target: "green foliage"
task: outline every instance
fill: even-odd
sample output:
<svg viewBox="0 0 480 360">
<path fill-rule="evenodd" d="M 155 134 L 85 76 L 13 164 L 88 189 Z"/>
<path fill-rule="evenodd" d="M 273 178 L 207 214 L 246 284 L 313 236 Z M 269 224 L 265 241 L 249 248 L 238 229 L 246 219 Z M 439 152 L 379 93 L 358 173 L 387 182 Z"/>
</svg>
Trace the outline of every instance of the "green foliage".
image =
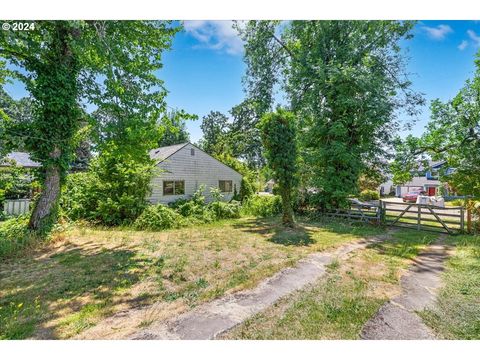
<svg viewBox="0 0 480 360">
<path fill-rule="evenodd" d="M 28 228 L 28 217 L 24 215 L 20 217 L 12 218 L 0 224 L 0 259 L 16 254 L 21 250 L 33 244 L 39 239 L 38 235 L 32 232 Z"/>
<path fill-rule="evenodd" d="M 467 80 L 464 86 L 453 99 L 445 103 L 437 99 L 432 102 L 430 107 L 431 113 L 431 120 L 428 124 L 425 133 L 419 138 L 411 136 L 403 141 L 398 140 L 396 147 L 396 157 L 392 167 L 392 171 L 396 179 L 408 179 L 415 170 L 419 163 L 427 159 L 442 160 L 446 161 L 445 169 L 449 167 L 456 169 L 452 174 L 439 173 L 441 180 L 447 181 L 451 187 L 460 193 L 466 195 L 480 196 L 480 150 L 480 103 L 478 95 L 480 91 L 480 53 L 475 60 L 476 69 L 473 79 Z"/>
<path fill-rule="evenodd" d="M 360 192 L 359 197 L 359 199 L 363 201 L 378 200 L 380 199 L 379 192 L 375 190 L 368 190 L 368 189 Z"/>
<path fill-rule="evenodd" d="M 168 112 L 160 119 L 159 123 L 164 129 L 161 139 L 158 144 L 159 147 L 168 146 L 188 142 L 190 142 L 190 136 L 186 127 L 186 120 L 196 120 L 199 118 L 195 115 L 188 114 L 182 110 L 173 110 Z"/>
<path fill-rule="evenodd" d="M 166 91 L 161 80 L 154 73 L 162 67 L 161 52 L 170 47 L 172 38 L 179 29 L 167 21 L 39 21 L 35 24 L 39 30 L 18 32 L 4 31 L 0 33 L 0 56 L 8 61 L 14 70 L 5 70 L 6 61 L 0 62 L 0 77 L 9 77 L 22 81 L 33 100 L 31 121 L 13 121 L 2 114 L 3 144 L 12 147 L 20 136 L 32 159 L 41 163 L 44 177 L 44 190 L 32 213 L 30 225 L 34 228 L 40 227 L 42 222 L 53 213 L 60 194 L 60 186 L 74 157 L 75 147 L 75 136 L 81 126 L 83 113 L 80 104 L 86 102 L 93 104 L 105 115 L 100 119 L 94 118 L 100 129 L 99 133 L 108 137 L 111 127 L 120 127 L 127 138 L 130 129 L 139 129 L 135 133 L 136 143 L 150 145 L 150 141 L 143 141 L 142 134 L 148 139 L 160 114 L 165 112 L 165 101 Z M 123 126 L 124 119 L 130 119 L 130 125 Z M 139 152 L 145 150 L 140 146 Z"/>
<path fill-rule="evenodd" d="M 220 154 L 224 151 L 228 143 L 227 139 L 227 135 L 229 128 L 228 120 L 227 116 L 217 111 L 211 111 L 210 113 L 203 117 L 201 127 L 203 133 L 203 137 L 200 141 L 200 147 L 206 152 L 211 155 Z"/>
<path fill-rule="evenodd" d="M 151 161 L 145 157 L 143 162 L 125 155 L 121 157 L 117 155 L 114 148 L 110 151 L 106 150 L 97 158 L 92 161 L 88 172 L 72 174 L 68 175 L 64 193 L 61 199 L 61 207 L 64 214 L 71 220 L 85 219 L 90 221 L 99 222 L 105 225 L 118 225 L 131 223 L 141 214 L 147 205 L 147 196 L 150 190 L 150 182 L 154 172 L 154 167 Z"/>
<path fill-rule="evenodd" d="M 322 207 L 337 207 L 342 205 L 350 194 L 358 192 L 358 181 L 361 174 L 372 168 L 382 168 L 389 149 L 392 145 L 395 133 L 400 127 L 396 116 L 397 110 L 402 109 L 411 115 L 417 113 L 417 105 L 423 104 L 423 98 L 412 90 L 405 68 L 405 58 L 401 51 L 400 42 L 411 37 L 410 32 L 414 23 L 407 21 L 293 21 L 281 25 L 276 21 L 249 21 L 240 32 L 246 43 L 245 52 L 247 67 L 246 87 L 250 98 L 256 99 L 262 109 L 271 110 L 273 103 L 275 86 L 282 86 L 290 101 L 290 108 L 299 120 L 299 145 L 301 186 L 305 188 L 313 187 L 319 191 L 315 201 Z"/>
<path fill-rule="evenodd" d="M 279 191 L 282 198 L 283 208 L 283 223 L 286 225 L 292 225 L 294 221 L 293 217 L 292 200 L 292 194 L 298 182 L 297 173 L 297 155 L 296 132 L 295 116 L 290 112 L 280 109 L 274 113 L 270 113 L 263 116 L 259 125 L 265 150 L 265 156 L 270 167 L 279 186 Z"/>
<path fill-rule="evenodd" d="M 247 215 L 261 216 L 264 217 L 273 216 L 278 214 L 282 212 L 282 200 L 280 196 L 268 196 L 254 195 L 246 200 L 242 206 L 242 212 Z"/>
<path fill-rule="evenodd" d="M 213 212 L 217 220 L 223 219 L 227 219 L 240 218 L 241 214 L 241 203 L 237 201 L 233 200 L 228 203 L 220 201 L 215 201 L 208 204 L 208 209 Z"/>
<path fill-rule="evenodd" d="M 33 175 L 30 170 L 18 166 L 12 161 L 9 166 L 0 167 L 0 205 L 3 199 L 16 199 L 29 197 L 32 189 L 36 184 L 31 178 Z M 4 159 L 3 163 L 6 163 Z"/>
<path fill-rule="evenodd" d="M 149 230 L 153 231 L 162 230 L 180 227 L 183 225 L 183 217 L 175 211 L 171 209 L 164 205 L 159 204 L 157 205 L 153 205 L 146 207 L 142 213 L 135 221 L 133 225 L 135 229 L 140 230 Z"/>
</svg>

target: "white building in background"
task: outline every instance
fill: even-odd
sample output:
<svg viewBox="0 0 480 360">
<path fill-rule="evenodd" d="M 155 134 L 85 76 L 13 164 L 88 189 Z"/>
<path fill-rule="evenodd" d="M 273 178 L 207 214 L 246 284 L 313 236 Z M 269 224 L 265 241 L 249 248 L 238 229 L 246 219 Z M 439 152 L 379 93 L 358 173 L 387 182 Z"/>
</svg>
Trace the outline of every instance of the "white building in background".
<svg viewBox="0 0 480 360">
<path fill-rule="evenodd" d="M 150 151 L 150 157 L 156 161 L 159 172 L 152 180 L 152 191 L 149 201 L 154 204 L 158 203 L 162 203 L 166 204 L 179 199 L 189 199 L 201 185 L 205 185 L 205 190 L 204 194 L 207 201 L 211 201 L 210 188 L 219 188 L 225 201 L 231 200 L 235 192 L 239 193 L 242 178 L 241 174 L 208 154 L 194 145 L 189 143 L 184 143 L 175 145 L 158 148 Z"/>
</svg>

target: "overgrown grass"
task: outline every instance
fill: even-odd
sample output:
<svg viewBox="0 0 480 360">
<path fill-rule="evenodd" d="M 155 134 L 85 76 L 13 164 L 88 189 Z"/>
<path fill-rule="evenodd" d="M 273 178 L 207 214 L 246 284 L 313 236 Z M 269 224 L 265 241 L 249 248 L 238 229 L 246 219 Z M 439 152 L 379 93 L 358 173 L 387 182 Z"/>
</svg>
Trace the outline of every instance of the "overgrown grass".
<svg viewBox="0 0 480 360">
<path fill-rule="evenodd" d="M 425 311 L 420 314 L 426 323 L 435 330 L 440 337 L 447 339 L 480 339 L 480 236 L 472 236 L 465 235 L 452 238 L 456 246 L 453 256 L 446 262 L 446 269 L 443 275 L 444 286 L 440 291 L 437 298 L 436 306 L 433 310 Z"/>
<path fill-rule="evenodd" d="M 355 252 L 345 261 L 333 261 L 328 268 L 328 275 L 312 287 L 293 294 L 279 301 L 264 312 L 253 317 L 223 336 L 228 339 L 358 339 L 364 323 L 374 315 L 385 301 L 399 293 L 399 281 L 402 271 L 411 263 L 411 259 L 428 244 L 435 239 L 435 235 L 413 231 L 395 232 L 388 241 Z"/>
<path fill-rule="evenodd" d="M 21 217 L 12 218 L 0 223 L 0 259 L 17 254 L 22 250 L 33 245 L 38 243 L 41 239 L 38 235 L 28 229 L 28 219 L 25 215 Z"/>
<path fill-rule="evenodd" d="M 244 218 L 158 232 L 135 231 L 127 229 L 99 229 L 77 226 L 66 230 L 59 239 L 36 251 L 30 251 L 17 258 L 12 258 L 0 264 L 0 337 L 4 339 L 39 338 L 68 338 L 80 334 L 86 337 L 115 337 L 137 330 L 140 326 L 178 314 L 200 303 L 220 296 L 226 293 L 254 286 L 261 280 L 294 263 L 311 252 L 319 251 L 362 238 L 382 233 L 384 229 L 367 226 L 333 222 L 314 222 L 300 219 L 298 228 L 286 229 L 280 225 L 278 218 L 261 219 Z M 88 331 L 106 317 L 119 311 L 127 311 L 155 302 L 155 313 L 135 312 L 121 320 L 121 325 L 113 330 L 111 326 L 94 328 L 96 332 L 89 335 Z"/>
</svg>

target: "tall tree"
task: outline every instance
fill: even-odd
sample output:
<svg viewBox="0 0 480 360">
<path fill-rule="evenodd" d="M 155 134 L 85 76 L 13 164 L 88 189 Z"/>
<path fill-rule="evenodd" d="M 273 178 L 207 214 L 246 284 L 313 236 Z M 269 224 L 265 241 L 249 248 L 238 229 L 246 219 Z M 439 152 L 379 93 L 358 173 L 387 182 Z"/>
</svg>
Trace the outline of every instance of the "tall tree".
<svg viewBox="0 0 480 360">
<path fill-rule="evenodd" d="M 195 115 L 188 114 L 182 110 L 171 110 L 161 117 L 159 123 L 164 129 L 161 140 L 159 142 L 158 147 L 173 145 L 190 141 L 190 135 L 186 127 L 186 120 L 196 120 L 198 117 Z"/>
<path fill-rule="evenodd" d="M 200 145 L 203 149 L 205 151 L 210 154 L 222 153 L 227 143 L 227 135 L 229 128 L 228 117 L 222 113 L 217 111 L 212 111 L 202 118 L 201 128 L 203 132 L 203 137 L 200 141 Z"/>
<path fill-rule="evenodd" d="M 279 191 L 282 198 L 283 212 L 282 223 L 286 226 L 294 226 L 294 218 L 292 204 L 292 194 L 294 189 L 297 184 L 297 153 L 295 117 L 293 113 L 280 109 L 273 113 L 268 113 L 263 116 L 259 125 L 262 134 L 262 138 L 265 149 L 265 156 L 269 166 L 273 171 L 275 179 L 279 186 Z"/>
<path fill-rule="evenodd" d="M 85 101 L 97 106 L 107 113 L 113 114 L 114 120 L 120 108 L 141 109 L 142 114 L 155 119 L 165 110 L 164 100 L 166 92 L 162 81 L 153 74 L 162 66 L 161 58 L 162 52 L 170 47 L 172 38 L 178 29 L 169 22 L 159 21 L 38 21 L 35 31 L 1 31 L 0 36 L 0 56 L 14 66 L 7 69 L 5 61 L 0 61 L 0 79 L 12 77 L 23 82 L 34 101 L 33 121 L 21 127 L 7 127 L 4 136 L 23 130 L 27 148 L 33 159 L 42 163 L 42 191 L 33 209 L 30 220 L 30 228 L 38 230 L 54 220 L 61 187 L 75 149 L 74 139 L 82 120 L 81 103 Z M 143 97 L 137 100 L 138 89 L 142 90 Z"/>
<path fill-rule="evenodd" d="M 260 120 L 260 112 L 258 103 L 248 99 L 235 106 L 230 110 L 233 120 L 228 133 L 228 141 L 233 154 L 237 157 L 243 158 L 251 168 L 260 168 L 266 164 L 262 154 L 262 144 L 260 132 L 257 126 Z"/>
<path fill-rule="evenodd" d="M 480 196 L 480 65 L 480 51 L 475 61 L 476 69 L 472 80 L 467 80 L 464 86 L 452 100 L 443 103 L 438 99 L 431 102 L 431 119 L 427 126 L 424 134 L 420 137 L 410 136 L 403 140 L 398 139 L 396 146 L 396 157 L 392 165 L 392 169 L 396 183 L 401 183 L 411 178 L 411 174 L 417 169 L 418 165 L 429 159 L 446 161 L 448 165 L 443 168 L 455 168 L 454 172 L 449 174 L 441 173 L 441 177 L 463 194 Z"/>
<path fill-rule="evenodd" d="M 301 173 L 306 185 L 320 189 L 316 199 L 321 207 L 338 207 L 345 203 L 347 197 L 357 192 L 359 178 L 368 168 L 380 168 L 384 163 L 393 142 L 395 132 L 400 126 L 397 116 L 399 108 L 414 116 L 417 112 L 417 106 L 423 104 L 423 98 L 412 90 L 405 68 L 405 59 L 399 45 L 400 40 L 411 38 L 412 22 L 389 21 L 293 21 L 279 29 L 276 22 L 250 21 L 241 33 L 246 43 L 247 78 L 246 87 L 249 97 L 258 98 L 265 109 L 273 104 L 273 91 L 276 84 L 281 85 L 288 97 L 291 109 L 300 119 L 300 154 L 302 162 L 309 168 Z"/>
</svg>

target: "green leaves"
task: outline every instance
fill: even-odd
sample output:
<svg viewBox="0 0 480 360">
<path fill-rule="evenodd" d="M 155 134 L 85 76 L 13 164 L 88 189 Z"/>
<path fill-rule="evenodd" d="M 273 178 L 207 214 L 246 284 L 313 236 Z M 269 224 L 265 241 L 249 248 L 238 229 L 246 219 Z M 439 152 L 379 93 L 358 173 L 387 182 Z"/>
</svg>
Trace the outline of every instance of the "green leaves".
<svg viewBox="0 0 480 360">
<path fill-rule="evenodd" d="M 291 200 L 292 191 L 298 182 L 297 171 L 297 153 L 295 114 L 279 108 L 276 112 L 265 114 L 258 125 L 261 131 L 268 166 L 272 169 L 275 181 L 279 184 L 280 194 L 282 196 L 284 216 L 283 219 L 284 224 L 289 225 L 293 224 L 293 214 Z"/>
<path fill-rule="evenodd" d="M 407 174 L 414 171 L 419 161 L 423 161 L 429 158 L 436 160 L 446 160 L 448 165 L 443 168 L 455 168 L 455 173 L 440 173 L 441 179 L 448 182 L 453 191 L 468 195 L 480 195 L 480 140 L 480 64 L 477 59 L 477 68 L 473 79 L 466 81 L 465 85 L 453 99 L 447 102 L 443 102 L 438 99 L 432 101 L 430 106 L 431 114 L 431 121 L 427 124 L 425 133 L 419 138 L 409 136 L 403 141 L 398 141 L 395 147 L 396 151 L 396 157 L 391 167 L 394 174 L 394 182 L 400 183 L 409 178 Z"/>
</svg>

